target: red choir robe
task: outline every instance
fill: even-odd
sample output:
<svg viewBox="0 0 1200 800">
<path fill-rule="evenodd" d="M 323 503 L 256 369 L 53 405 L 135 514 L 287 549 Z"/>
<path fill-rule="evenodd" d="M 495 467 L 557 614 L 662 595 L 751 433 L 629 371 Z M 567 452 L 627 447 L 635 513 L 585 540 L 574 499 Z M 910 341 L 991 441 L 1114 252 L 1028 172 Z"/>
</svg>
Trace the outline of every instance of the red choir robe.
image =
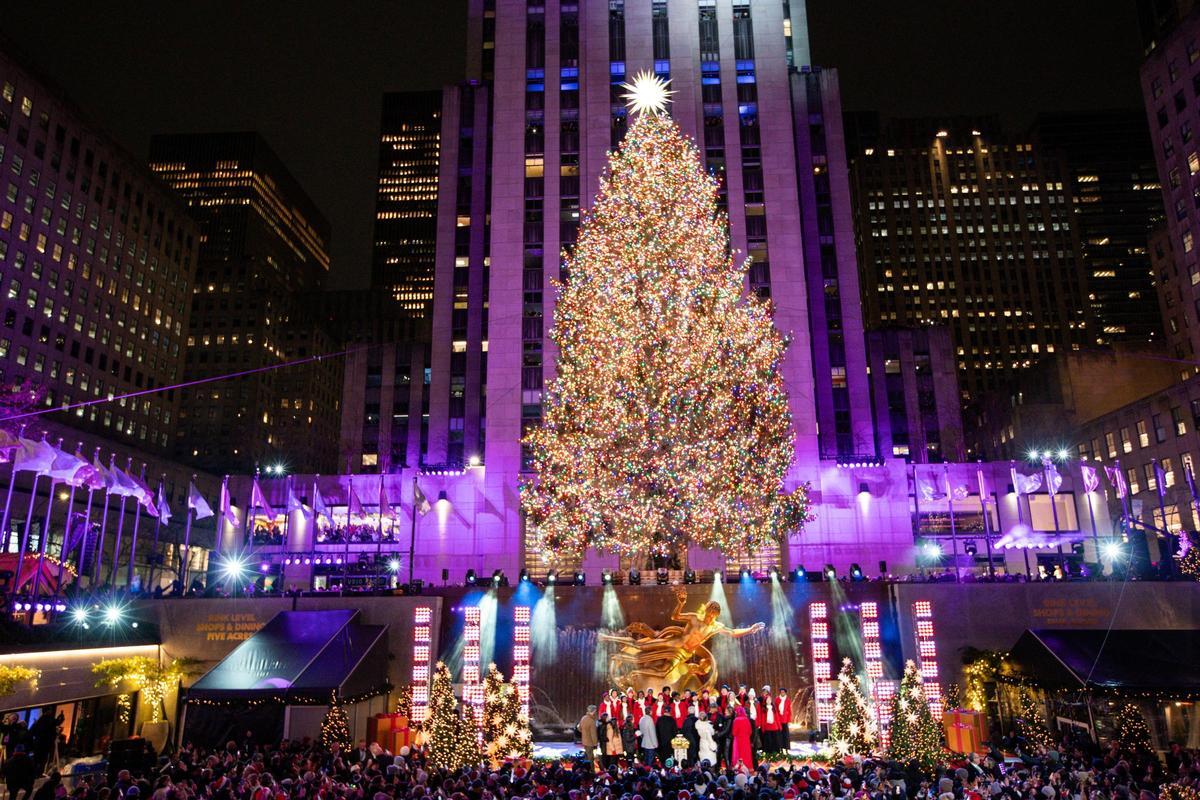
<svg viewBox="0 0 1200 800">
<path fill-rule="evenodd" d="M 749 769 L 754 770 L 754 757 L 751 737 L 752 733 L 752 725 L 743 708 L 739 707 L 736 712 L 731 728 L 732 741 L 731 766 L 736 769 L 740 764 Z"/>
</svg>

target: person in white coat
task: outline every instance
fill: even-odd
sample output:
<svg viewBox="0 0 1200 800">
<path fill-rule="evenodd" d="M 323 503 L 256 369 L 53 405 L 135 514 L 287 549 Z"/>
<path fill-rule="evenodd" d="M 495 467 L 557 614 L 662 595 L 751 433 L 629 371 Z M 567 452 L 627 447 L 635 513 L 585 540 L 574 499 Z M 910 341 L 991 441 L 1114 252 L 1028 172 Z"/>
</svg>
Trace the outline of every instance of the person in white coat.
<svg viewBox="0 0 1200 800">
<path fill-rule="evenodd" d="M 707 761 L 710 765 L 715 767 L 718 763 L 717 746 L 714 736 L 714 729 L 705 712 L 701 712 L 695 726 L 699 741 L 699 747 L 698 758 L 700 763 Z"/>
</svg>

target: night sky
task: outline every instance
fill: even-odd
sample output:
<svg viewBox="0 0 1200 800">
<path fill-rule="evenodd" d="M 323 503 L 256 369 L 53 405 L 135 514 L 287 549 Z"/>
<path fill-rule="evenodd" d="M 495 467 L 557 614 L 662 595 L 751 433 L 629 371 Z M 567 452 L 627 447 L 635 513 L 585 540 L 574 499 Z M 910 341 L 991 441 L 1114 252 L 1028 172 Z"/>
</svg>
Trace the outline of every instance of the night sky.
<svg viewBox="0 0 1200 800">
<path fill-rule="evenodd" d="M 127 148 L 144 158 L 152 133 L 253 129 L 262 132 L 333 224 L 333 288 L 365 286 L 369 271 L 380 96 L 383 91 L 435 88 L 462 78 L 466 0 L 329 0 L 187 0 L 183 2 L 60 0 L 6 4 L 0 31 Z M 1025 125 L 1037 111 L 1141 107 L 1137 76 L 1140 51 L 1133 0 L 830 0 L 808 0 L 814 62 L 839 68 L 846 109 L 876 109 L 886 115 L 915 116 L 955 113 L 999 113 L 1012 125 Z"/>
</svg>

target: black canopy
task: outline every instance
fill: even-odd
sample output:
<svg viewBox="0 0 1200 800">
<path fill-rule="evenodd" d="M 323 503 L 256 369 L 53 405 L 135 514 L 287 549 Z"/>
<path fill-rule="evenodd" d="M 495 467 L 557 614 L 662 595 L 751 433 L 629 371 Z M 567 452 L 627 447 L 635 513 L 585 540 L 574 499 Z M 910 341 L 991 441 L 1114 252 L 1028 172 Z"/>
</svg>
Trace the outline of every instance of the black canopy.
<svg viewBox="0 0 1200 800">
<path fill-rule="evenodd" d="M 223 703 L 235 703 L 260 700 L 289 705 L 326 704 L 335 690 L 343 698 L 363 697 L 385 691 L 387 686 L 387 626 L 361 624 L 358 610 L 282 611 L 256 633 L 241 644 L 190 688 L 189 700 Z"/>
<path fill-rule="evenodd" d="M 1180 697 L 1200 697 L 1200 630 L 1151 630 L 1039 629 L 1025 631 L 1011 651 L 1008 660 L 1020 677 L 1027 678 L 1048 689 L 1081 689 L 1118 694 L 1136 694 Z"/>
</svg>

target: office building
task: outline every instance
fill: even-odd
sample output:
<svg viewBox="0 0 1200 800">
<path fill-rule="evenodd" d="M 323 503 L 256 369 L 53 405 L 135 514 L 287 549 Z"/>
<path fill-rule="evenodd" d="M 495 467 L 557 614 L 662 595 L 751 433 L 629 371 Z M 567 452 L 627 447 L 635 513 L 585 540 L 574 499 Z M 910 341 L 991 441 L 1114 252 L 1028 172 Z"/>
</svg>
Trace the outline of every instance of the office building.
<svg viewBox="0 0 1200 800">
<path fill-rule="evenodd" d="M 882 127 L 874 142 L 859 141 L 850 161 L 856 193 L 858 242 L 867 326 L 943 324 L 951 328 L 963 396 L 967 401 L 1008 384 L 1043 354 L 1074 350 L 1097 341 L 1074 210 L 1072 178 L 1061 156 L 1042 152 L 1025 137 L 1008 137 L 987 120 L 900 120 Z"/>
<path fill-rule="evenodd" d="M 301 368 L 272 369 L 290 361 L 320 355 L 334 347 L 301 313 L 300 293 L 321 288 L 329 267 L 329 226 L 294 178 L 262 138 L 252 133 L 157 135 L 151 142 L 151 169 L 176 190 L 200 225 L 201 237 L 187 344 L 186 377 L 191 380 L 241 373 L 236 379 L 213 382 L 187 392 L 183 400 L 176 440 L 179 456 L 213 472 L 249 471 L 274 464 L 316 471 L 334 470 L 342 377 L 340 361 L 330 358 Z"/>
<path fill-rule="evenodd" d="M 382 107 L 371 282 L 373 287 L 387 289 L 415 319 L 428 320 L 431 310 L 437 230 L 439 159 L 441 131 L 442 91 L 385 93 Z"/>
<path fill-rule="evenodd" d="M 1039 151 L 1058 151 L 1065 159 L 1073 187 L 1072 200 L 1088 282 L 1088 299 L 1097 323 L 1096 342 L 1161 340 L 1163 321 L 1154 302 L 1154 281 L 1146 242 L 1153 228 L 1163 222 L 1163 208 L 1156 166 L 1144 114 L 1140 111 L 1039 114 L 1030 134 Z"/>
</svg>

